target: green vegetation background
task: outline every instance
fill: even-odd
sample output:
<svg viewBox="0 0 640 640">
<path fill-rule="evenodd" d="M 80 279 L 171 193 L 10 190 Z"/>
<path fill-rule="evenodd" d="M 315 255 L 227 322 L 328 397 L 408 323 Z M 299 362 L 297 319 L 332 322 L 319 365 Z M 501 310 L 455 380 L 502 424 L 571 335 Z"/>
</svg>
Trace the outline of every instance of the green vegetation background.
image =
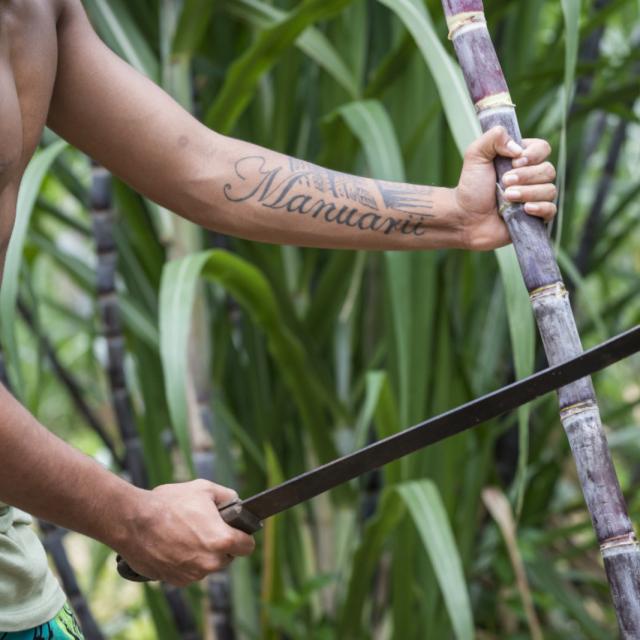
<svg viewBox="0 0 640 640">
<path fill-rule="evenodd" d="M 269 246 L 217 237 L 179 221 L 114 180 L 114 234 L 119 258 L 117 284 L 127 356 L 123 364 L 151 481 L 159 483 L 204 473 L 248 495 L 342 453 L 491 390 L 545 365 L 511 249 L 481 255 L 456 251 L 404 254 L 328 251 Z M 189 592 L 194 614 L 212 638 L 212 609 L 234 626 L 238 638 L 387 638 L 402 639 L 541 638 L 608 639 L 616 627 L 598 551 L 554 402 L 550 396 L 519 412 L 419 453 L 268 522 L 253 559 L 235 561 L 228 582 L 231 612 L 202 588 Z M 135 0 L 84 0 L 97 31 L 114 50 L 216 130 L 338 169 L 381 178 L 453 186 L 459 174 L 462 150 L 478 131 L 453 58 L 439 4 L 436 0 Z M 526 136 L 550 138 L 556 151 L 563 208 L 552 232 L 586 346 L 639 322 L 640 140 L 638 122 L 640 3 L 632 0 L 486 0 L 487 16 Z M 106 372 L 108 356 L 95 293 L 96 255 L 88 204 L 92 178 L 87 158 L 45 136 L 45 150 L 27 175 L 7 271 L 14 284 L 0 293 L 3 347 L 14 389 L 40 420 L 59 435 L 116 469 L 115 461 L 89 426 L 64 383 L 65 372 L 79 383 L 82 396 L 122 452 Z M 98 545 L 68 535 L 67 546 L 82 587 L 107 638 L 175 638 L 181 637 L 158 589 L 121 583 L 111 553 Z M 620 363 L 595 379 L 617 467 L 634 521 L 640 512 L 639 362 Z"/>
</svg>

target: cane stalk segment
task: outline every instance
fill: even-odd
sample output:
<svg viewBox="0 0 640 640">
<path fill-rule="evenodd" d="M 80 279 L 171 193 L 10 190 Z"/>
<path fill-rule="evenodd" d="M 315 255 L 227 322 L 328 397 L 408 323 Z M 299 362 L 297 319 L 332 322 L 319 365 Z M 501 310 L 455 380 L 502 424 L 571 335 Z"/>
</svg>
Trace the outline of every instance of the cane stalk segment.
<svg viewBox="0 0 640 640">
<path fill-rule="evenodd" d="M 559 389 L 560 417 L 571 447 L 585 499 L 601 551 L 622 638 L 640 638 L 640 551 L 615 471 L 602 425 L 596 397 L 590 376 Z M 522 205 L 510 204 L 500 208 L 512 240 L 550 366 L 563 363 L 583 351 L 566 288 L 563 281 L 543 222 L 525 213 Z M 522 142 L 514 105 L 488 30 L 481 0 L 442 0 L 451 38 L 482 128 L 485 132 L 495 126 L 503 126 L 517 143 Z M 499 196 L 503 188 L 503 175 L 512 168 L 510 159 L 498 158 L 495 163 L 499 182 Z"/>
</svg>

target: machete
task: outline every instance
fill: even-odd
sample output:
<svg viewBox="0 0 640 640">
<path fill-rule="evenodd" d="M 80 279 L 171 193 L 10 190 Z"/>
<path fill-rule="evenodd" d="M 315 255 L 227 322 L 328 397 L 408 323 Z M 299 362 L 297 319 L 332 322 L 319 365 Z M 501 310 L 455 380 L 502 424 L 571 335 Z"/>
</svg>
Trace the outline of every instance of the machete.
<svg viewBox="0 0 640 640">
<path fill-rule="evenodd" d="M 603 369 L 635 353 L 640 351 L 640 324 L 635 327 L 583 353 L 575 358 L 548 368 L 423 422 L 293 478 L 244 500 L 233 501 L 220 507 L 220 513 L 226 523 L 251 535 L 261 529 L 263 520 L 306 501 L 359 476 L 430 445 L 467 430 L 515 409 L 545 394 Z M 132 570 L 125 561 L 118 556 L 118 572 L 126 579 L 140 582 L 149 580 Z"/>
</svg>

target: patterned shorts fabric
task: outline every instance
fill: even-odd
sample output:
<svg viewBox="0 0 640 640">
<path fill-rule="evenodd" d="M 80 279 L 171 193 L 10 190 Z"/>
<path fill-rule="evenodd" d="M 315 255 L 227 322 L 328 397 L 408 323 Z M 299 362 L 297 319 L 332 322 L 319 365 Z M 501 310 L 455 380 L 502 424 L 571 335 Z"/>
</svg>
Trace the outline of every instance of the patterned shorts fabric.
<svg viewBox="0 0 640 640">
<path fill-rule="evenodd" d="M 17 632 L 0 633 L 0 640 L 84 640 L 84 637 L 77 621 L 69 605 L 65 606 L 54 619 L 44 624 L 28 630 Z"/>
</svg>

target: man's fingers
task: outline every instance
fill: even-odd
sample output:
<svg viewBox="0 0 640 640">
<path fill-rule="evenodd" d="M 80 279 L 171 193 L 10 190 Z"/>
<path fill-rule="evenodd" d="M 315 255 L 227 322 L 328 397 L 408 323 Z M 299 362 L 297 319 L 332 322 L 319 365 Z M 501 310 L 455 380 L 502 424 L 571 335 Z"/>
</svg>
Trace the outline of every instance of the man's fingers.
<svg viewBox="0 0 640 640">
<path fill-rule="evenodd" d="M 239 499 L 237 492 L 230 488 L 201 479 L 198 480 L 192 481 L 191 484 L 195 490 L 207 493 L 213 500 L 215 504 L 219 506 Z"/>
<path fill-rule="evenodd" d="M 498 156 L 513 158 L 517 158 L 521 156 L 523 152 L 523 148 L 513 140 L 504 127 L 494 127 L 488 131 L 469 146 L 465 154 L 465 159 L 474 162 L 490 163 Z"/>
<path fill-rule="evenodd" d="M 547 222 L 551 221 L 557 213 L 557 208 L 555 204 L 551 202 L 537 202 L 533 203 L 526 203 L 524 206 L 525 211 L 529 214 L 541 218 Z"/>
<path fill-rule="evenodd" d="M 541 164 L 551 155 L 552 149 L 550 145 L 546 140 L 538 139 L 527 139 L 523 141 L 524 151 L 520 157 L 514 159 L 513 164 L 514 168 L 518 168 L 526 166 Z"/>
<path fill-rule="evenodd" d="M 557 190 L 554 184 L 544 184 L 532 186 L 518 186 L 506 188 L 505 197 L 509 202 L 545 202 L 543 201 L 553 202 L 557 196 Z"/>
<path fill-rule="evenodd" d="M 237 529 L 224 525 L 224 529 L 211 541 L 211 550 L 214 552 L 222 552 L 232 557 L 239 556 L 248 556 L 255 550 L 255 541 L 253 537 Z"/>
<path fill-rule="evenodd" d="M 517 185 L 532 185 L 548 183 L 552 183 L 556 177 L 556 171 L 554 166 L 549 162 L 544 162 L 541 164 L 512 170 L 503 175 L 503 182 L 506 187 Z"/>
<path fill-rule="evenodd" d="M 204 577 L 209 574 L 220 571 L 228 567 L 234 559 L 234 557 L 228 554 L 221 554 L 217 553 L 212 555 L 207 564 L 204 573 Z"/>
</svg>

